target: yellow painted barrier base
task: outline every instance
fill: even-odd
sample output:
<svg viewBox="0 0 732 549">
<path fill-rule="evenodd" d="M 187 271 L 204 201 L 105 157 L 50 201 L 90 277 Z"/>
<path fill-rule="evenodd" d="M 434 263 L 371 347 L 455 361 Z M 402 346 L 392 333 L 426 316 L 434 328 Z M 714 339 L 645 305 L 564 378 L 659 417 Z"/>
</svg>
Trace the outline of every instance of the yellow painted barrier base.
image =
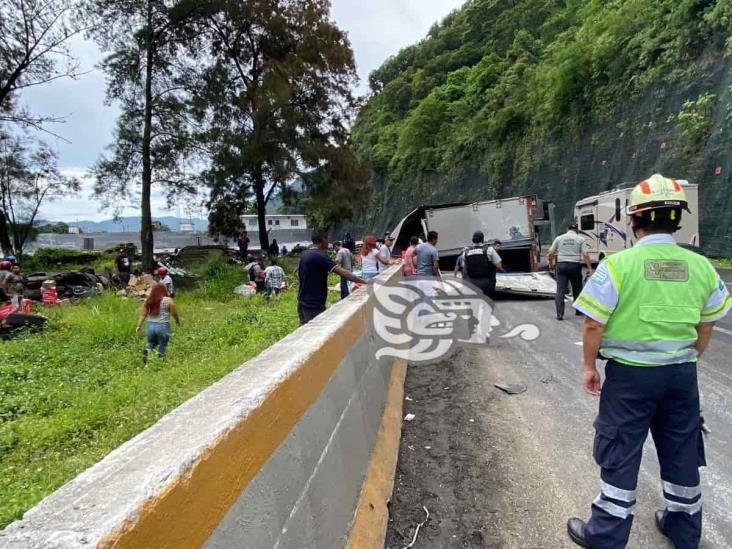
<svg viewBox="0 0 732 549">
<path fill-rule="evenodd" d="M 388 523 L 388 510 L 387 503 L 392 494 L 401 436 L 404 384 L 407 366 L 404 361 L 396 361 L 392 367 L 386 404 L 368 470 L 364 481 L 355 516 L 348 538 L 348 547 L 352 549 L 383 549 Z"/>
</svg>

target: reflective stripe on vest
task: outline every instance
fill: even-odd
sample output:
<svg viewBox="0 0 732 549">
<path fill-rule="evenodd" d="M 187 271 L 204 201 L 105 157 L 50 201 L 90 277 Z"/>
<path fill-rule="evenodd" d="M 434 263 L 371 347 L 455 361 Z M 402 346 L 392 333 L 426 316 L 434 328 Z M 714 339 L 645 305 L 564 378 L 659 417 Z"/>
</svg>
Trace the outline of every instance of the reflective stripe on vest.
<svg viewBox="0 0 732 549">
<path fill-rule="evenodd" d="M 609 317 L 599 351 L 603 357 L 636 366 L 659 366 L 696 361 L 698 354 L 695 347 L 697 336 L 696 327 L 702 320 L 701 313 L 717 284 L 716 272 L 706 258 L 671 243 L 661 243 L 637 246 L 611 256 L 605 260 L 612 273 L 618 292 L 617 306 Z M 592 310 L 599 309 L 596 303 Z"/>
</svg>

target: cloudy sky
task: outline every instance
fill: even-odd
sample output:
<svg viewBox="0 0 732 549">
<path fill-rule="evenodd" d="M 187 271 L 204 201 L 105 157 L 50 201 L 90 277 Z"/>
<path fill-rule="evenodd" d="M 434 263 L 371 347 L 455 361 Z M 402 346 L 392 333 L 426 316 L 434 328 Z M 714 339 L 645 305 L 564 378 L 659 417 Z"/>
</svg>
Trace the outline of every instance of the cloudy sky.
<svg viewBox="0 0 732 549">
<path fill-rule="evenodd" d="M 59 80 L 43 87 L 28 90 L 22 97 L 22 102 L 30 107 L 34 112 L 67 117 L 66 122 L 51 129 L 71 142 L 58 141 L 46 136 L 42 138 L 58 148 L 61 166 L 65 173 L 83 176 L 90 165 L 97 159 L 111 139 L 117 113 L 115 106 L 105 105 L 105 78 L 102 72 L 94 68 L 102 57 L 94 44 L 80 39 L 73 42 L 72 47 L 84 70 L 91 71 L 76 80 Z M 367 89 L 368 75 L 386 59 L 404 47 L 421 39 L 432 25 L 460 6 L 465 0 L 332 0 L 332 16 L 339 26 L 348 32 L 355 54 L 361 82 L 357 91 L 363 93 Z M 110 218 L 110 213 L 101 211 L 98 203 L 90 199 L 90 185 L 85 181 L 84 190 L 77 197 L 47 204 L 42 208 L 41 215 L 43 219 L 73 221 L 77 220 L 100 220 Z M 162 195 L 153 193 L 153 215 L 175 215 L 177 211 L 166 210 Z M 124 215 L 137 215 L 137 210 L 129 209 Z"/>
</svg>

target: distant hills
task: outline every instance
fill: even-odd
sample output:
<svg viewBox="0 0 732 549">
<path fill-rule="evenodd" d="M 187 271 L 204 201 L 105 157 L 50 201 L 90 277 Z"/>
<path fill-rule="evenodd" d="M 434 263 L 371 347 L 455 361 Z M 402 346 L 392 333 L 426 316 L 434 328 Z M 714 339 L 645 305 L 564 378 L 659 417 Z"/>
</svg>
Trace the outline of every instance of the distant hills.
<svg viewBox="0 0 732 549">
<path fill-rule="evenodd" d="M 83 233 L 108 232 L 136 232 L 141 230 L 141 219 L 138 215 L 137 217 L 124 217 L 116 220 L 110 219 L 97 222 L 91 221 L 67 222 L 69 226 L 80 227 Z M 179 229 L 180 224 L 193 224 L 197 232 L 206 232 L 208 228 L 208 220 L 204 219 L 198 219 L 180 218 L 172 216 L 164 216 L 162 217 L 154 217 L 153 220 L 162 223 L 175 232 Z"/>
</svg>

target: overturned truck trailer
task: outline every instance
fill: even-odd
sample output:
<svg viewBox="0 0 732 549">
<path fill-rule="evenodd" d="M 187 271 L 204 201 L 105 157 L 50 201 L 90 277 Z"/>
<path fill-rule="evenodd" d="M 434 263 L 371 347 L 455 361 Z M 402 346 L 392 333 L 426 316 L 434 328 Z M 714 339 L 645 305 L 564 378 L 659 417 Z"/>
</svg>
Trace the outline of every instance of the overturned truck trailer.
<svg viewBox="0 0 732 549">
<path fill-rule="evenodd" d="M 555 233 L 554 222 L 554 205 L 533 195 L 472 203 L 460 203 L 420 206 L 405 217 L 391 233 L 395 240 L 394 249 L 398 253 L 406 249 L 412 236 L 423 236 L 433 230 L 439 232 L 438 247 L 442 269 L 452 270 L 458 257 L 470 242 L 474 231 L 480 230 L 484 233 L 486 244 L 500 239 L 502 246 L 500 253 L 506 273 L 498 274 L 497 289 L 506 293 L 553 296 L 557 287 L 549 274 L 539 272 L 541 257 L 541 239 L 550 240 Z"/>
</svg>

